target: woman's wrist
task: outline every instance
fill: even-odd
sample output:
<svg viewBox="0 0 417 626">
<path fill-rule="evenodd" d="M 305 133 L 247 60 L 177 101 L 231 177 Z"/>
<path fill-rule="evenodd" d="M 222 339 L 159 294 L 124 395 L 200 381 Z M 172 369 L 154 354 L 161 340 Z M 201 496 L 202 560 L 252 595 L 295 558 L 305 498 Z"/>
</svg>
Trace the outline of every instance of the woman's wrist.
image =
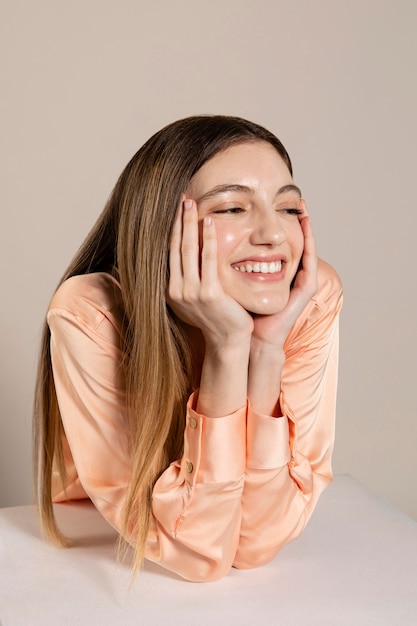
<svg viewBox="0 0 417 626">
<path fill-rule="evenodd" d="M 284 346 L 285 340 L 286 339 L 274 338 L 274 341 L 270 341 L 256 337 L 255 335 L 252 335 L 251 339 L 250 356 L 254 358 L 263 357 L 263 356 L 277 359 L 277 361 L 281 357 L 285 360 Z"/>
<path fill-rule="evenodd" d="M 251 336 L 231 337 L 223 337 L 209 338 L 205 337 L 205 357 L 209 358 L 214 357 L 221 361 L 227 362 L 237 358 L 244 358 L 248 362 L 251 349 Z"/>
<path fill-rule="evenodd" d="M 258 344 L 255 350 L 251 348 L 248 372 L 248 396 L 252 409 L 257 413 L 277 417 L 282 416 L 279 400 L 281 385 L 281 376 L 285 361 L 285 353 L 282 347 L 275 346 L 269 344 L 262 347 Z"/>
<path fill-rule="evenodd" d="M 202 367 L 198 405 L 198 411 L 209 417 L 219 417 L 230 414 L 245 406 L 247 398 L 248 370 L 250 343 L 235 344 L 206 348 Z"/>
</svg>

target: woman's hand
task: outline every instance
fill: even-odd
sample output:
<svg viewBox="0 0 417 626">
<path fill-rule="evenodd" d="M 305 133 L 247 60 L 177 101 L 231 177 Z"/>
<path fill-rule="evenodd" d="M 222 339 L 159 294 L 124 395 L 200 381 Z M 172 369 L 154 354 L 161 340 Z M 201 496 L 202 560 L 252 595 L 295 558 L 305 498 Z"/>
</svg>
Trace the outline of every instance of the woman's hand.
<svg viewBox="0 0 417 626">
<path fill-rule="evenodd" d="M 167 299 L 168 303 L 178 316 L 189 325 L 199 328 L 204 338 L 204 352 L 196 411 L 210 417 L 219 417 L 231 414 L 245 406 L 247 395 L 248 369 L 250 346 L 253 323 L 251 316 L 232 298 L 225 293 L 218 279 L 217 258 L 217 243 L 215 227 L 211 218 L 205 218 L 202 229 L 201 263 L 200 252 L 197 206 L 193 200 L 183 198 L 174 227 L 170 250 L 170 276 Z M 201 344 L 194 346 L 194 351 L 198 354 Z"/>
<path fill-rule="evenodd" d="M 300 218 L 300 223 L 304 237 L 304 247 L 301 266 L 296 275 L 293 287 L 290 292 L 288 302 L 282 311 L 273 315 L 254 317 L 254 329 L 252 339 L 253 344 L 262 343 L 282 347 L 288 334 L 295 322 L 317 290 L 317 255 L 315 242 L 310 220 L 308 216 L 305 201 L 301 199 L 299 208 L 304 211 Z"/>
<path fill-rule="evenodd" d="M 282 311 L 273 315 L 260 315 L 254 316 L 254 329 L 252 335 L 249 362 L 248 387 L 248 395 L 252 408 L 259 413 L 272 416 L 278 416 L 282 415 L 279 401 L 282 370 L 285 363 L 284 343 L 292 327 L 297 319 L 317 290 L 317 257 L 314 237 L 304 201 L 299 202 L 304 214 L 300 215 L 300 223 L 304 236 L 304 248 L 301 266 L 297 274 L 286 305 Z"/>
<path fill-rule="evenodd" d="M 217 242 L 214 222 L 209 216 L 204 219 L 202 230 L 201 263 L 200 255 L 198 215 L 196 203 L 190 199 L 183 198 L 174 226 L 170 249 L 170 275 L 167 301 L 176 314 L 186 323 L 200 329 L 208 346 L 223 346 L 228 343 L 250 342 L 253 326 L 252 317 L 234 299 L 225 293 L 218 279 L 217 260 Z"/>
</svg>

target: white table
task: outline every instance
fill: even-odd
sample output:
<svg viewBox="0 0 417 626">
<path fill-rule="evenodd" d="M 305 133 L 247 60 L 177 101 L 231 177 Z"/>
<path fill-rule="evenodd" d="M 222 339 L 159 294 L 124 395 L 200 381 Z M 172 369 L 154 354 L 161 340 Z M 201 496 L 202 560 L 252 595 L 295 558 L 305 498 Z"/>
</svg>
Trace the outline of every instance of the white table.
<svg viewBox="0 0 417 626">
<path fill-rule="evenodd" d="M 350 477 L 342 475 L 324 493 L 310 522 L 300 539 L 283 549 L 272 563 L 257 569 L 246 571 L 234 570 L 222 580 L 211 583 L 188 583 L 149 562 L 130 588 L 130 571 L 127 565 L 118 564 L 115 558 L 115 533 L 89 503 L 56 505 L 57 518 L 66 532 L 79 539 L 79 546 L 66 550 L 57 549 L 40 540 L 34 507 L 28 506 L 0 509 L 0 626 L 120 625 L 219 626 L 273 626 L 344 626 L 406 626 L 417 625 L 417 523 L 383 502 Z"/>
</svg>

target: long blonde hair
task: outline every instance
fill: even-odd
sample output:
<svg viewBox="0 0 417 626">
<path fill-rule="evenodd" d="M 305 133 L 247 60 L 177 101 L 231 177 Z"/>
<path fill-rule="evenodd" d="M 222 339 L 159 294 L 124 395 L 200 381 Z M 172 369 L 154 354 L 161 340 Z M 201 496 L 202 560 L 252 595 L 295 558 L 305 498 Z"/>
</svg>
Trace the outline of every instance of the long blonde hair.
<svg viewBox="0 0 417 626">
<path fill-rule="evenodd" d="M 183 325 L 166 303 L 169 247 L 172 229 L 181 196 L 200 167 L 217 153 L 232 145 L 253 141 L 266 141 L 274 146 L 292 174 L 290 158 L 281 142 L 266 129 L 240 118 L 224 116 L 194 116 L 170 124 L 150 138 L 133 157 L 122 173 L 101 215 L 79 250 L 59 283 L 74 275 L 118 269 L 124 307 L 126 331 L 124 364 L 126 379 L 132 462 L 131 475 L 126 498 L 122 534 L 135 542 L 135 571 L 143 560 L 146 539 L 151 518 L 151 495 L 155 481 L 171 462 L 179 458 L 182 453 L 185 409 L 188 396 L 192 390 L 191 353 Z M 57 469 L 65 485 L 65 469 L 62 444 L 63 429 L 55 389 L 50 356 L 50 331 L 45 321 L 43 333 L 35 397 L 33 434 L 35 491 L 43 530 L 51 541 L 58 545 L 69 544 L 55 523 L 51 493 L 52 472 Z"/>
</svg>

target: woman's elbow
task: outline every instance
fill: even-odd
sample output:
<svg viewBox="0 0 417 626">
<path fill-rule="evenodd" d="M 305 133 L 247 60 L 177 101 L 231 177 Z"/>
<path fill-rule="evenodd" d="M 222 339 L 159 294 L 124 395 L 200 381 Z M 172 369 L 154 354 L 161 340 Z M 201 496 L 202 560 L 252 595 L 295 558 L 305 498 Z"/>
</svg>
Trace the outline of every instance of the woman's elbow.
<svg viewBox="0 0 417 626">
<path fill-rule="evenodd" d="M 270 562 L 274 559 L 280 548 L 276 548 L 273 550 L 253 550 L 249 549 L 243 550 L 239 550 L 233 563 L 233 567 L 240 569 L 253 569 L 264 565 Z"/>
<path fill-rule="evenodd" d="M 223 559 L 217 560 L 211 559 L 202 559 L 197 562 L 194 562 L 191 566 L 177 571 L 180 576 L 186 580 L 197 583 L 202 582 L 214 582 L 228 575 L 233 565 L 233 559 L 227 558 Z"/>
</svg>

